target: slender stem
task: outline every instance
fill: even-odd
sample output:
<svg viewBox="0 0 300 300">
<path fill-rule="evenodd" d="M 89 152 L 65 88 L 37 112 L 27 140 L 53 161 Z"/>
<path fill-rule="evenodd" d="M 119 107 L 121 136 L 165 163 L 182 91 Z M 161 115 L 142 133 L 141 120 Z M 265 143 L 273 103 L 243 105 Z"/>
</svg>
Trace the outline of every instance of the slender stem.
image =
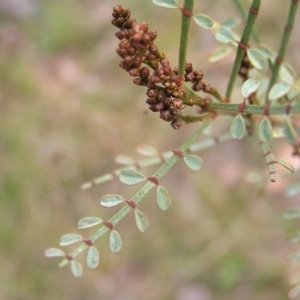
<svg viewBox="0 0 300 300">
<path fill-rule="evenodd" d="M 184 7 L 181 9 L 182 13 L 181 34 L 180 40 L 179 61 L 179 65 L 178 69 L 179 75 L 184 75 L 185 69 L 186 57 L 189 34 L 190 22 L 193 10 L 194 0 L 185 0 L 184 3 Z"/>
<path fill-rule="evenodd" d="M 288 105 L 282 105 L 278 106 L 273 106 L 269 107 L 267 111 L 268 115 L 282 115 L 287 114 L 287 110 L 291 114 L 295 114 L 300 113 L 300 105 L 295 105 L 288 107 L 286 106 Z M 233 112 L 240 113 L 240 104 L 231 104 L 217 103 L 209 102 L 211 103 L 207 103 L 207 110 L 210 111 L 220 110 L 229 112 Z M 266 108 L 265 106 L 255 105 L 248 105 L 244 108 L 242 112 L 244 114 L 250 114 L 265 115 L 266 113 Z"/>
<path fill-rule="evenodd" d="M 240 68 L 242 60 L 244 56 L 248 43 L 253 27 L 254 24 L 259 10 L 261 1 L 259 0 L 253 0 L 251 8 L 250 8 L 248 17 L 246 25 L 240 42 L 239 41 L 239 46 L 237 52 L 234 64 L 226 92 L 226 101 L 230 103 L 230 98 L 233 90 L 234 84 Z"/>
<path fill-rule="evenodd" d="M 243 20 L 246 20 L 247 16 L 245 10 L 242 5 L 240 0 L 232 0 L 232 1 L 236 7 L 240 14 Z M 260 43 L 260 39 L 255 29 L 252 30 L 252 35 L 256 43 Z"/>
<path fill-rule="evenodd" d="M 179 147 L 179 151 L 186 152 L 189 148 L 197 139 L 203 132 L 208 125 L 212 122 L 209 118 L 203 122 L 197 130 Z M 179 161 L 180 157 L 174 154 L 151 176 L 160 180 L 163 176 L 167 174 L 170 169 Z M 137 204 L 156 186 L 153 182 L 148 181 L 136 194 L 131 200 Z M 111 222 L 114 226 L 118 224 L 132 209 L 129 205 L 126 205 L 115 214 L 108 222 Z M 103 226 L 88 239 L 94 242 L 110 230 L 110 229 L 105 226 Z M 73 258 L 73 259 L 89 247 L 87 244 L 84 243 L 68 255 Z M 59 265 L 61 267 L 65 266 L 70 262 L 68 259 L 64 259 Z"/>
<path fill-rule="evenodd" d="M 278 52 L 278 55 L 273 66 L 271 79 L 269 85 L 269 90 L 275 83 L 277 79 L 281 63 L 283 62 L 285 55 L 286 51 L 293 28 L 296 17 L 298 6 L 298 0 L 291 0 L 290 4 L 290 8 L 288 16 L 287 23 L 284 29 L 281 41 L 280 48 Z"/>
</svg>

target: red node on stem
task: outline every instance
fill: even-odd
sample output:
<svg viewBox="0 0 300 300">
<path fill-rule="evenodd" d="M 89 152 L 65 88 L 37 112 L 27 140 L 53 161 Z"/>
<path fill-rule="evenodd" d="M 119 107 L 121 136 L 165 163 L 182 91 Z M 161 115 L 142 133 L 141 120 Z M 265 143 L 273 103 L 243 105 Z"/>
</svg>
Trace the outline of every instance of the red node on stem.
<svg viewBox="0 0 300 300">
<path fill-rule="evenodd" d="M 242 100 L 244 101 L 239 105 L 239 112 L 241 115 L 244 111 L 246 107 L 246 99 Z"/>
<path fill-rule="evenodd" d="M 74 258 L 70 255 L 66 255 L 65 258 L 70 261 L 74 260 L 72 259 Z"/>
<path fill-rule="evenodd" d="M 289 115 L 290 113 L 292 101 L 288 101 L 290 102 L 286 105 L 285 111 L 286 115 Z"/>
<path fill-rule="evenodd" d="M 93 244 L 93 242 L 89 239 L 83 239 L 82 242 L 83 242 L 89 246 L 92 246 Z"/>
<path fill-rule="evenodd" d="M 147 181 L 148 180 L 156 185 L 159 185 L 159 180 L 155 177 L 147 177 Z"/>
<path fill-rule="evenodd" d="M 281 57 L 277 57 L 276 59 L 276 63 L 280 65 L 281 65 L 283 60 L 282 59 Z"/>
<path fill-rule="evenodd" d="M 105 221 L 101 223 L 111 230 L 115 227 L 114 226 L 111 222 L 107 221 Z"/>
<path fill-rule="evenodd" d="M 175 155 L 179 157 L 184 157 L 184 155 L 182 151 L 180 150 L 175 149 L 171 151 L 175 154 L 173 155 Z"/>
<path fill-rule="evenodd" d="M 287 24 L 285 27 L 285 30 L 289 32 L 291 32 L 293 29 L 293 27 Z"/>
<path fill-rule="evenodd" d="M 238 41 L 238 45 L 241 49 L 246 51 L 248 49 L 248 45 L 247 45 L 240 41 L 239 43 Z"/>
<path fill-rule="evenodd" d="M 135 202 L 131 200 L 125 200 L 124 202 L 128 204 L 131 208 L 136 209 L 137 206 Z"/>
<path fill-rule="evenodd" d="M 184 8 L 179 8 L 180 11 L 181 9 L 182 14 L 187 17 L 192 17 L 193 16 L 192 12 Z"/>
<path fill-rule="evenodd" d="M 264 108 L 264 115 L 267 116 L 269 115 L 269 110 L 271 103 L 271 101 L 268 101 Z"/>
<path fill-rule="evenodd" d="M 256 9 L 252 7 L 251 7 L 249 11 L 250 11 L 250 13 L 254 15 L 258 15 L 258 12 L 260 12 Z"/>
</svg>

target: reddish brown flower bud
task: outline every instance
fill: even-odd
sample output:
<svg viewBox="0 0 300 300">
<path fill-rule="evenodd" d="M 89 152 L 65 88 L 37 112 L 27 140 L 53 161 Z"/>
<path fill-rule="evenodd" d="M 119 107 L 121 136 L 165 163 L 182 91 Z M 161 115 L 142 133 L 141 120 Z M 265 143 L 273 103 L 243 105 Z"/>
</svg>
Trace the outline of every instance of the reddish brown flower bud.
<svg viewBox="0 0 300 300">
<path fill-rule="evenodd" d="M 143 67 L 142 69 L 141 67 L 140 73 L 140 77 L 145 80 L 146 78 L 147 80 L 150 74 L 150 71 L 148 67 Z"/>
<path fill-rule="evenodd" d="M 121 68 L 127 71 L 131 70 L 130 69 L 130 65 L 129 67 L 123 60 L 119 65 Z"/>
<path fill-rule="evenodd" d="M 139 76 L 140 72 L 138 68 L 134 68 L 130 70 L 129 73 L 130 76 L 135 77 Z"/>
<path fill-rule="evenodd" d="M 178 130 L 181 126 L 181 119 L 174 119 L 171 123 L 171 125 L 174 129 Z"/>
<path fill-rule="evenodd" d="M 147 94 L 148 97 L 152 98 L 156 98 L 158 94 L 158 93 L 157 89 L 148 89 L 146 94 Z"/>
<path fill-rule="evenodd" d="M 157 35 L 156 31 L 150 31 L 147 33 L 151 36 L 151 40 L 152 42 L 156 39 Z"/>
<path fill-rule="evenodd" d="M 156 102 L 158 101 L 154 98 L 147 98 L 146 103 L 150 105 L 158 103 Z"/>
<path fill-rule="evenodd" d="M 135 78 L 133 81 L 133 83 L 139 86 L 143 86 L 143 82 L 142 82 L 141 78 Z"/>
<path fill-rule="evenodd" d="M 140 26 L 140 30 L 144 32 L 145 33 L 149 32 L 148 31 L 148 24 L 146 23 L 142 23 Z"/>
<path fill-rule="evenodd" d="M 161 90 L 159 90 L 157 95 L 157 99 L 160 103 L 161 102 L 165 99 L 165 95 L 163 91 Z"/>
<path fill-rule="evenodd" d="M 154 83 L 157 84 L 155 83 L 160 83 L 161 81 L 161 79 L 157 76 L 154 75 L 150 76 L 150 82 Z"/>
<path fill-rule="evenodd" d="M 165 121 L 170 122 L 173 118 L 173 117 L 170 112 L 169 110 L 161 110 L 160 113 L 160 118 L 164 120 Z"/>
<path fill-rule="evenodd" d="M 191 62 L 186 62 L 185 66 L 185 70 L 188 74 L 189 73 L 193 71 L 193 67 Z"/>
<path fill-rule="evenodd" d="M 123 58 L 125 58 L 127 56 L 127 52 L 126 49 L 117 49 L 116 51 L 119 56 Z"/>
<path fill-rule="evenodd" d="M 202 80 L 204 75 L 203 74 L 201 71 L 195 71 L 194 73 L 196 81 L 197 80 Z"/>
<path fill-rule="evenodd" d="M 129 56 L 131 56 L 135 55 L 136 51 L 133 47 L 131 47 L 127 49 L 127 52 Z"/>
<path fill-rule="evenodd" d="M 186 73 L 185 76 L 185 81 L 189 82 L 193 82 L 195 80 L 195 76 L 194 72 L 189 72 L 191 73 Z"/>
<path fill-rule="evenodd" d="M 177 109 L 181 110 L 185 108 L 185 105 L 181 99 L 174 99 L 173 102 L 173 106 L 176 110 Z"/>
<path fill-rule="evenodd" d="M 131 66 L 133 61 L 132 57 L 131 56 L 127 56 L 124 58 L 124 62 L 129 66 Z"/>
<path fill-rule="evenodd" d="M 156 54 L 158 50 L 157 46 L 153 44 L 152 43 L 149 49 L 150 52 L 154 54 Z"/>
</svg>

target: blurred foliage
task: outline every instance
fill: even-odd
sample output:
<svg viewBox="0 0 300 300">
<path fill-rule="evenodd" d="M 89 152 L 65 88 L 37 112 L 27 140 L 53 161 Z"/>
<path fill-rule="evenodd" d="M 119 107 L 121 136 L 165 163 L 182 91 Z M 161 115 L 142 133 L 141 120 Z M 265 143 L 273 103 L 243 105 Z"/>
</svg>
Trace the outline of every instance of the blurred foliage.
<svg viewBox="0 0 300 300">
<path fill-rule="evenodd" d="M 1 159 L 0 186 L 1 219 L 0 234 L 0 299 L 7 299 L 179 299 L 222 299 L 286 299 L 288 287 L 281 261 L 291 250 L 284 240 L 288 225 L 279 222 L 282 210 L 290 204 L 283 197 L 281 183 L 263 188 L 247 182 L 244 175 L 247 171 L 266 172 L 260 151 L 253 141 L 231 142 L 201 153 L 204 163 L 203 169 L 196 175 L 182 164 L 178 166 L 163 181 L 173 200 L 171 209 L 162 213 L 150 198 L 141 205 L 150 222 L 150 229 L 143 235 L 134 226 L 134 217 L 126 219 L 118 229 L 124 242 L 121 253 L 113 254 L 108 251 L 108 238 L 103 238 L 97 245 L 100 250 L 100 267 L 92 271 L 86 270 L 83 279 L 75 279 L 67 268 L 60 270 L 56 268 L 55 261 L 44 258 L 44 250 L 52 245 L 58 245 L 59 237 L 65 232 L 74 232 L 78 220 L 84 216 L 97 215 L 104 219 L 112 216 L 113 210 L 100 208 L 99 202 L 102 195 L 114 192 L 130 198 L 135 188 L 125 188 L 117 181 L 87 192 L 80 192 L 80 183 L 115 168 L 113 157 L 120 153 L 131 154 L 138 144 L 145 143 L 153 145 L 162 151 L 176 147 L 196 125 L 187 126 L 178 132 L 146 110 L 144 90 L 133 85 L 127 75 L 118 68 L 119 59 L 115 53 L 117 42 L 114 36 L 115 29 L 110 24 L 111 7 L 120 3 L 116 1 L 76 0 L 68 1 L 0 0 L 0 155 Z M 151 28 L 158 30 L 158 45 L 176 65 L 179 13 L 155 7 L 150 1 L 123 0 L 121 5 L 130 7 L 138 21 L 148 21 Z M 204 58 L 214 49 L 215 44 L 209 34 L 193 27 L 189 56 L 216 86 L 224 88 L 233 58 L 210 69 Z M 287 8 L 282 4 L 265 1 L 258 25 L 273 45 L 280 38 L 267 31 L 278 32 L 281 25 L 277 16 Z M 199 0 L 198 9 L 222 21 L 236 13 L 229 1 L 203 1 L 203 8 Z M 284 148 L 287 156 L 291 149 Z M 290 58 L 296 57 L 291 50 Z M 272 4 L 272 10 L 266 8 Z"/>
</svg>

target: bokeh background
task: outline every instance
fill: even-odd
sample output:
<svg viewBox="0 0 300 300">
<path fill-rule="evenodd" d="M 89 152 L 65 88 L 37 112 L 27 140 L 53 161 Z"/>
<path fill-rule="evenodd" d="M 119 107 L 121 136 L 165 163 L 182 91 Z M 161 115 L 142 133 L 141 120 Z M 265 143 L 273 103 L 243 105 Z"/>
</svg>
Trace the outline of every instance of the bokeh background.
<svg viewBox="0 0 300 300">
<path fill-rule="evenodd" d="M 121 153 L 141 159 L 134 149 L 141 144 L 150 144 L 162 152 L 177 147 L 198 126 L 193 124 L 176 131 L 148 110 L 145 104 L 145 90 L 132 84 L 132 80 L 118 65 L 120 60 L 115 52 L 118 42 L 114 35 L 116 29 L 110 24 L 112 6 L 119 4 L 132 9 L 132 16 L 141 22 L 148 22 L 150 28 L 158 32 L 157 44 L 161 52 L 165 52 L 174 67 L 177 63 L 180 19 L 179 11 L 155 7 L 150 0 L 101 1 L 97 0 L 0 0 L 0 204 L 0 299 L 65 299 L 84 300 L 103 299 L 124 300 L 147 299 L 203 300 L 256 299 L 287 299 L 289 270 L 282 263 L 284 257 L 298 248 L 285 242 L 286 234 L 298 225 L 281 219 L 283 209 L 297 204 L 297 197 L 285 199 L 284 190 L 287 179 L 283 178 L 273 185 L 266 180 L 259 184 L 259 178 L 268 179 L 264 159 L 255 137 L 225 143 L 200 152 L 205 164 L 200 172 L 194 173 L 180 163 L 163 179 L 163 185 L 169 190 L 174 205 L 166 212 L 159 211 L 153 192 L 139 205 L 150 221 L 150 229 L 142 235 L 136 228 L 132 213 L 117 228 L 123 239 L 123 249 L 116 255 L 108 251 L 108 237 L 104 236 L 97 243 L 101 257 L 100 266 L 94 271 L 85 267 L 82 279 L 73 278 L 68 267 L 57 269 L 58 260 L 44 258 L 45 248 L 58 246 L 60 235 L 77 231 L 76 226 L 79 219 L 86 216 L 98 216 L 106 220 L 113 215 L 114 209 L 100 208 L 99 201 L 103 194 L 118 193 L 129 199 L 139 187 L 125 187 L 117 181 L 111 182 L 87 191 L 80 191 L 81 183 L 117 168 L 113 158 Z M 210 66 L 206 57 L 218 46 L 212 35 L 192 25 L 188 58 L 193 62 L 195 68 L 203 71 L 208 82 L 224 93 L 234 57 L 230 56 L 223 62 Z M 263 1 L 257 25 L 263 44 L 278 47 L 289 5 L 283 1 Z M 239 15 L 231 1 L 196 1 L 195 12 L 204 13 L 221 22 Z M 286 59 L 299 71 L 299 17 Z M 290 156 L 291 150 L 281 141 L 273 143 L 274 155 L 297 164 Z M 215 136 L 228 132 L 231 119 L 217 118 L 213 130 Z M 240 93 L 236 90 L 236 102 L 241 101 Z M 150 168 L 144 174 L 149 175 L 157 168 Z M 281 175 L 286 175 L 286 171 L 278 170 Z"/>
</svg>

